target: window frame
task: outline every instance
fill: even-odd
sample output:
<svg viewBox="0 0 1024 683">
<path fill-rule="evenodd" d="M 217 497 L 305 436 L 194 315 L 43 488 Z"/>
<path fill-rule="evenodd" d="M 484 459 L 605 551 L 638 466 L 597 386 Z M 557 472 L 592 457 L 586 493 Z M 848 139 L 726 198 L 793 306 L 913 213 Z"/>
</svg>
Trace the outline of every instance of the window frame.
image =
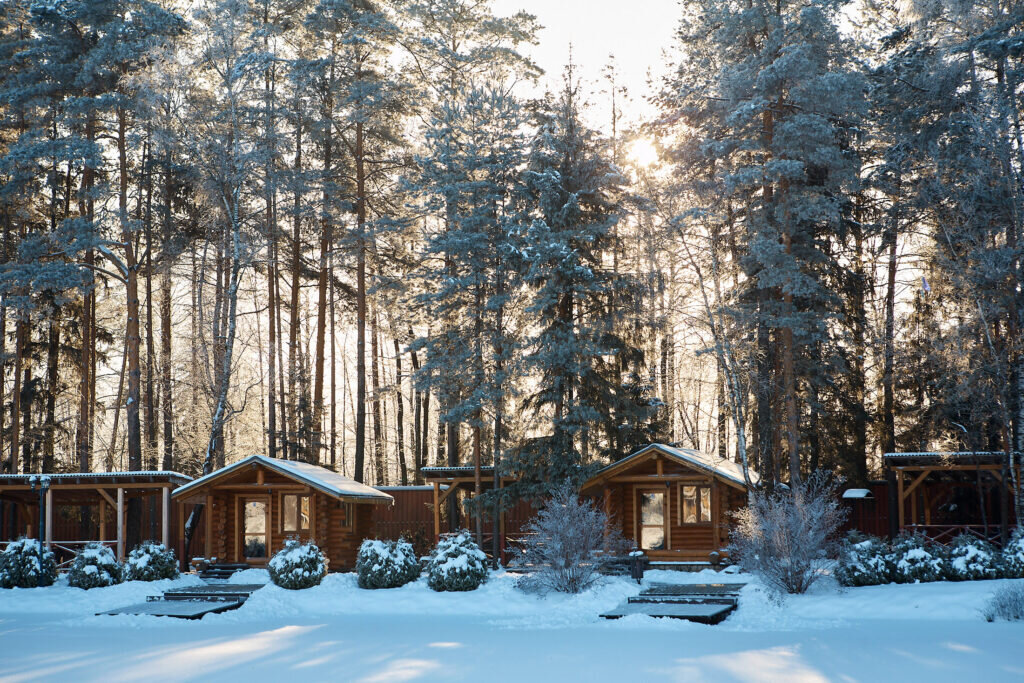
<svg viewBox="0 0 1024 683">
<path fill-rule="evenodd" d="M 678 500 L 677 507 L 677 525 L 686 527 L 705 526 L 712 526 L 714 518 L 714 488 L 710 482 L 702 481 L 678 482 L 677 493 Z M 684 510 L 686 499 L 684 489 L 688 487 L 693 487 L 695 491 L 695 501 L 697 516 L 697 522 L 684 522 Z M 701 503 L 702 491 L 706 491 L 708 506 L 708 519 L 702 519 L 702 508 Z"/>
<path fill-rule="evenodd" d="M 282 534 L 310 534 L 312 530 L 313 518 L 313 507 L 312 496 L 308 493 L 281 492 L 280 496 L 280 529 Z M 286 517 L 286 499 L 290 496 L 296 498 L 296 529 L 291 529 L 287 528 Z M 308 501 L 307 524 L 307 528 L 301 528 L 302 511 L 299 499 L 304 498 Z"/>
</svg>

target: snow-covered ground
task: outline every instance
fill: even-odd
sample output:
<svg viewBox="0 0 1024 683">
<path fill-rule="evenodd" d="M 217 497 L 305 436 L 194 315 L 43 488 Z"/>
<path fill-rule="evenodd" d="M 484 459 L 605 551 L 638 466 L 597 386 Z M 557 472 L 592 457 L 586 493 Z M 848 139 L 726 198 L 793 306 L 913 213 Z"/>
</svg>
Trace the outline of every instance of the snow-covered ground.
<svg viewBox="0 0 1024 683">
<path fill-rule="evenodd" d="M 126 605 L 171 587 L 200 583 L 194 576 L 148 584 L 137 582 L 87 591 L 67 587 L 63 581 L 50 588 L 0 591 L 0 681 L 51 679 L 74 680 L 283 680 L 399 681 L 420 680 L 537 681 L 557 680 L 872 681 L 995 681 L 1024 679 L 1024 623 L 986 623 L 978 612 L 1000 581 L 865 587 L 840 591 L 825 585 L 776 605 L 750 577 L 651 571 L 646 580 L 666 582 L 747 581 L 738 611 L 718 627 L 635 616 L 611 622 L 597 616 L 639 590 L 635 582 L 618 577 L 583 595 L 539 598 L 516 591 L 511 575 L 498 574 L 477 591 L 460 594 L 431 592 L 424 579 L 399 589 L 370 591 L 357 588 L 354 574 L 329 575 L 319 588 L 291 592 L 269 585 L 257 591 L 241 609 L 195 621 L 135 616 L 99 617 L 96 612 Z M 266 572 L 252 569 L 233 578 L 242 584 L 266 581 Z"/>
</svg>

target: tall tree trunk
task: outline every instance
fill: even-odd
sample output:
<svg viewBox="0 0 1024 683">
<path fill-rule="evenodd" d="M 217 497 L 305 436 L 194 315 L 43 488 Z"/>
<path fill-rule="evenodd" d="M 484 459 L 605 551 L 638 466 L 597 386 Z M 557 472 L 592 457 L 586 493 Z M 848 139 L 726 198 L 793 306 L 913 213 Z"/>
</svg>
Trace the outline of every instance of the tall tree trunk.
<svg viewBox="0 0 1024 683">
<path fill-rule="evenodd" d="M 861 220 L 863 198 L 859 192 L 856 199 L 855 218 L 852 226 L 855 241 L 854 272 L 852 307 L 853 344 L 854 350 L 851 368 L 851 387 L 855 403 L 853 419 L 853 442 L 848 467 L 847 475 L 851 483 L 857 485 L 866 485 L 868 481 L 867 464 L 867 384 L 865 362 L 867 350 L 866 334 L 867 326 L 866 294 L 868 281 L 864 261 L 864 238 Z"/>
<path fill-rule="evenodd" d="M 371 312 L 371 392 L 373 427 L 373 436 L 376 484 L 381 485 L 386 483 L 387 465 L 384 458 L 381 412 L 379 362 L 379 345 L 378 338 L 379 328 L 376 307 L 373 305 Z"/>
<path fill-rule="evenodd" d="M 61 331 L 61 309 L 57 308 L 53 311 L 49 327 L 49 336 L 47 348 L 47 390 L 44 417 L 44 446 L 41 473 L 51 473 L 55 471 L 54 450 L 55 433 L 57 428 L 56 417 L 56 400 L 59 389 L 59 354 Z"/>
<path fill-rule="evenodd" d="M 364 479 L 366 430 L 366 319 L 367 315 L 366 286 L 366 182 L 363 152 L 363 134 L 362 123 L 357 121 L 355 127 L 355 151 L 354 158 L 356 174 L 356 296 L 357 322 L 356 361 L 356 389 L 355 406 L 356 410 L 354 478 L 361 483 Z"/>
<path fill-rule="evenodd" d="M 883 348 L 883 363 L 882 440 L 883 452 L 894 452 L 896 448 L 895 436 L 894 375 L 895 349 L 895 298 L 897 263 L 897 225 L 896 210 L 884 233 L 883 249 L 888 255 L 886 292 L 884 306 L 885 311 Z"/>
<path fill-rule="evenodd" d="M 163 263 L 161 269 L 160 291 L 160 317 L 161 339 L 160 368 L 163 450 L 161 468 L 166 471 L 174 470 L 173 392 L 172 379 L 172 346 L 173 324 L 171 309 L 172 289 L 172 268 L 173 262 L 171 246 L 172 236 L 172 210 L 173 192 L 171 174 L 171 151 L 166 151 L 164 157 L 162 216 Z"/>
<path fill-rule="evenodd" d="M 412 447 L 414 467 L 414 483 L 419 486 L 424 482 L 420 470 L 424 466 L 425 454 L 425 448 L 423 444 L 423 437 L 425 433 L 421 434 L 422 410 L 423 409 L 420 390 L 413 384 L 413 410 L 414 414 Z M 418 376 L 420 368 L 417 352 L 410 349 L 410 358 L 413 379 Z M 410 338 L 414 337 L 410 327 Z"/>
<path fill-rule="evenodd" d="M 333 191 L 330 178 L 333 171 L 332 166 L 333 123 L 331 117 L 333 110 L 333 103 L 328 85 L 324 106 L 323 166 L 321 221 L 321 231 L 319 265 L 317 314 L 312 425 L 312 462 L 319 462 L 321 455 L 324 403 L 324 374 L 326 333 L 326 321 L 328 313 L 328 260 L 333 241 L 333 219 L 330 209 L 331 198 Z M 329 69 L 328 82 L 333 81 L 333 65 Z"/>
<path fill-rule="evenodd" d="M 295 383 L 299 370 L 298 364 L 300 316 L 299 301 L 301 270 L 301 193 L 296 189 L 293 201 L 294 205 L 292 247 L 290 314 L 288 372 L 288 381 L 289 413 L 287 419 L 287 428 L 288 458 L 294 460 L 298 458 L 298 419 L 295 409 L 296 388 Z M 301 120 L 297 114 L 298 122 L 296 126 L 295 141 L 294 171 L 297 177 L 302 171 L 302 125 Z"/>
<path fill-rule="evenodd" d="M 393 343 L 395 355 L 396 414 L 397 454 L 400 469 L 401 485 L 405 486 L 409 485 L 408 468 L 406 457 L 404 437 L 404 404 L 403 389 L 402 358 L 401 347 L 397 333 L 393 331 Z"/>
<path fill-rule="evenodd" d="M 330 344 L 331 348 L 330 361 L 330 415 L 329 419 L 330 431 L 329 453 L 331 469 L 337 468 L 336 442 L 336 405 L 337 401 L 336 390 L 336 291 L 334 284 L 334 268 L 333 264 L 334 258 L 333 253 L 330 258 L 329 276 L 330 298 Z"/>
</svg>

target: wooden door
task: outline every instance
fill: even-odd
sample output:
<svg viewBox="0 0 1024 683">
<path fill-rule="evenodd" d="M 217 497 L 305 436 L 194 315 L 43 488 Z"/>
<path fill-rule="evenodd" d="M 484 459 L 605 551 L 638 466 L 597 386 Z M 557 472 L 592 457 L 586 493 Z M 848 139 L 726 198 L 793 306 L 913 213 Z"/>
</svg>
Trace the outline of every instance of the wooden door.
<svg viewBox="0 0 1024 683">
<path fill-rule="evenodd" d="M 253 564 L 263 564 L 268 560 L 270 548 L 271 514 L 271 496 L 261 496 L 239 496 L 238 500 L 240 525 L 238 531 L 239 537 L 237 560 Z"/>
<path fill-rule="evenodd" d="M 643 550 L 652 551 L 660 551 L 668 549 L 669 545 L 668 524 L 669 513 L 668 504 L 668 492 L 666 488 L 637 488 L 635 492 L 636 500 L 636 539 L 638 547 Z"/>
</svg>

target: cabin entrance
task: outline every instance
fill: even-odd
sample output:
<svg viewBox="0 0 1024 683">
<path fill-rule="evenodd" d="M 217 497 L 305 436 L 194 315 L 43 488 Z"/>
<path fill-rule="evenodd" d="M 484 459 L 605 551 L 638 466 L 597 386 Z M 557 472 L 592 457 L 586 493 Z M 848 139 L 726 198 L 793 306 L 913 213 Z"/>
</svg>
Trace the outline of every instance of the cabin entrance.
<svg viewBox="0 0 1024 683">
<path fill-rule="evenodd" d="M 639 529 L 637 537 L 639 541 L 640 548 L 644 550 L 665 550 L 667 536 L 666 527 L 667 511 L 665 490 L 640 489 L 636 491 Z"/>
<path fill-rule="evenodd" d="M 238 547 L 242 549 L 242 560 L 251 564 L 261 564 L 266 562 L 268 558 L 270 519 L 270 496 L 240 496 L 238 500 L 239 510 L 239 517 L 242 522 L 240 531 L 241 537 L 241 542 Z"/>
</svg>

